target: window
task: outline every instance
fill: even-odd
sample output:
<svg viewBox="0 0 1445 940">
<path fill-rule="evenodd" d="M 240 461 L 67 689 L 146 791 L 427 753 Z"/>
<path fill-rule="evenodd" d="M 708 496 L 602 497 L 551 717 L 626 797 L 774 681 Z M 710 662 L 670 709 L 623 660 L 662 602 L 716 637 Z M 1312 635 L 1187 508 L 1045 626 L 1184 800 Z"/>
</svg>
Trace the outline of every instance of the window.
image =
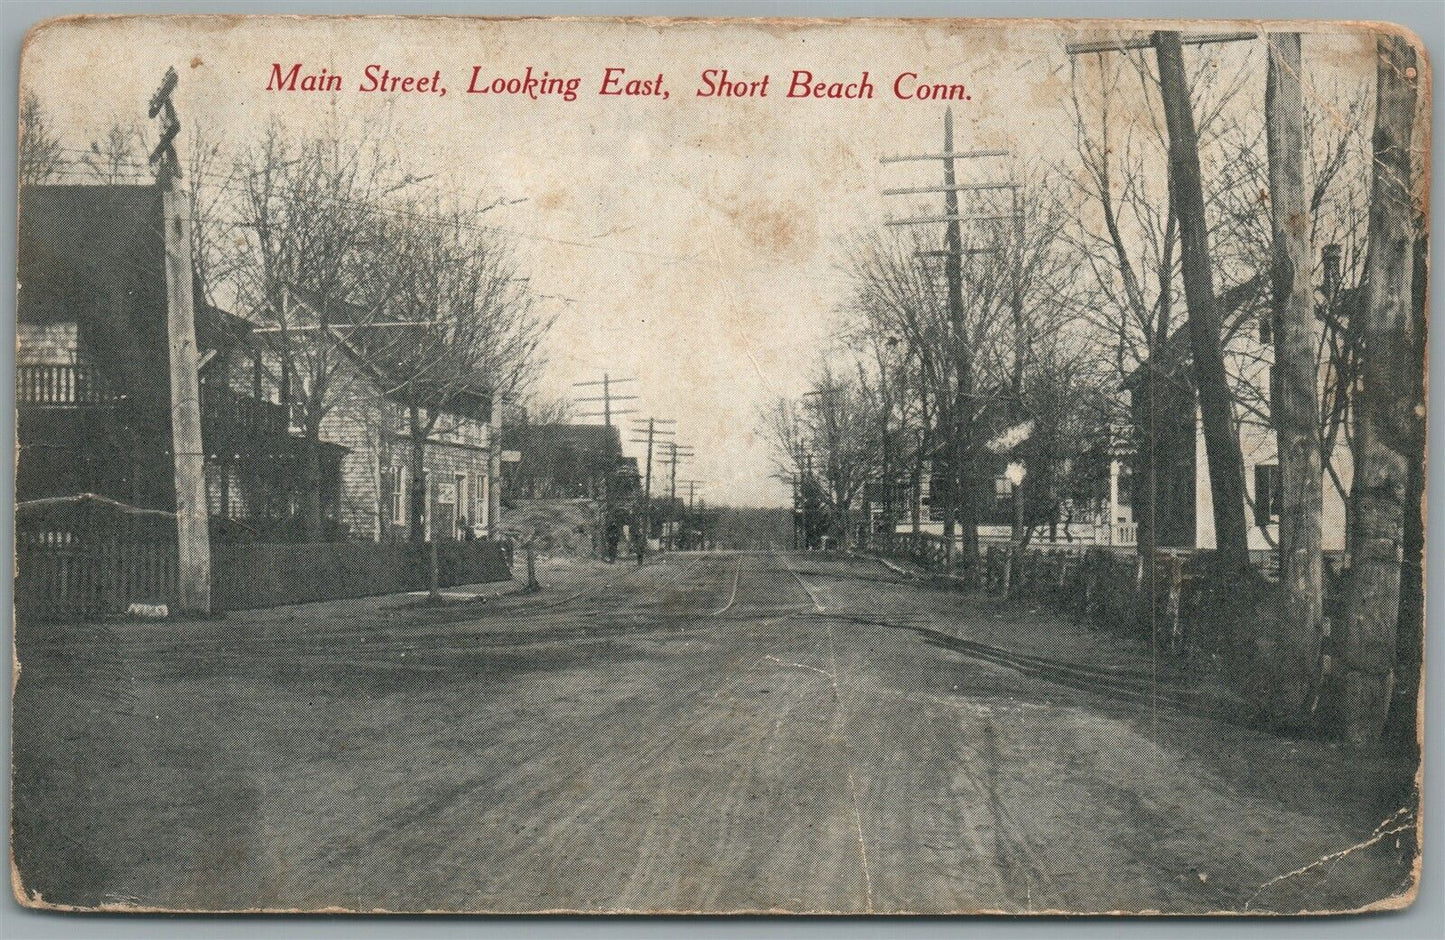
<svg viewBox="0 0 1445 940">
<path fill-rule="evenodd" d="M 997 500 L 1002 502 L 1012 497 L 1012 484 L 1007 476 L 1000 475 L 994 478 L 994 493 Z"/>
<path fill-rule="evenodd" d="M 405 468 L 400 466 L 391 469 L 388 473 L 390 487 L 390 511 L 392 524 L 400 526 L 406 525 L 406 475 Z"/>
<path fill-rule="evenodd" d="M 1257 464 L 1255 468 L 1255 500 L 1254 504 L 1256 524 L 1262 527 L 1279 520 L 1282 510 L 1282 478 L 1280 468 L 1277 464 Z"/>
<path fill-rule="evenodd" d="M 459 473 L 454 475 L 457 519 L 457 524 L 460 529 L 463 525 L 470 526 L 473 520 L 469 512 L 467 474 Z"/>
</svg>

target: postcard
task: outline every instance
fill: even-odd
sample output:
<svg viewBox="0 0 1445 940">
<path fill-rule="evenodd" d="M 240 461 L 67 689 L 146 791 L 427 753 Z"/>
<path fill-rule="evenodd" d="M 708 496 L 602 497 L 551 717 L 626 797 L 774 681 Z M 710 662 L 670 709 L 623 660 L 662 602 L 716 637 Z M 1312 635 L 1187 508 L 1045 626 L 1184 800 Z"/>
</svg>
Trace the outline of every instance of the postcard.
<svg viewBox="0 0 1445 940">
<path fill-rule="evenodd" d="M 20 904 L 59 911 L 816 914 L 1338 914 L 1408 906 L 1420 886 L 1430 68 L 1422 42 L 1397 25 L 1366 22 L 182 16 L 63 17 L 34 27 L 22 53 L 19 116 L 12 887 Z"/>
</svg>

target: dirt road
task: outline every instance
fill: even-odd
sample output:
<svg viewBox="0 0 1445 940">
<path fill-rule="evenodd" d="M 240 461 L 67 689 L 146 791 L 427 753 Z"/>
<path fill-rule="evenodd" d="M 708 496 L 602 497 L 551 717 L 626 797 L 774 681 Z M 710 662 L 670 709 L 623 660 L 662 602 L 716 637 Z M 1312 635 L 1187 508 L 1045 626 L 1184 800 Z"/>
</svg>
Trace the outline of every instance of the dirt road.
<svg viewBox="0 0 1445 940">
<path fill-rule="evenodd" d="M 692 554 L 525 596 L 431 610 L 390 608 L 371 615 L 238 616 L 197 624 L 22 625 L 16 715 L 15 853 L 27 888 L 50 902 L 196 908 L 469 910 L 937 912 L 1299 910 L 1359 907 L 1397 892 L 1408 881 L 1409 823 L 1400 763 L 1250 731 L 1181 709 L 1136 651 L 1102 664 L 1110 640 L 994 600 L 908 584 L 877 563 L 810 555 Z"/>
</svg>

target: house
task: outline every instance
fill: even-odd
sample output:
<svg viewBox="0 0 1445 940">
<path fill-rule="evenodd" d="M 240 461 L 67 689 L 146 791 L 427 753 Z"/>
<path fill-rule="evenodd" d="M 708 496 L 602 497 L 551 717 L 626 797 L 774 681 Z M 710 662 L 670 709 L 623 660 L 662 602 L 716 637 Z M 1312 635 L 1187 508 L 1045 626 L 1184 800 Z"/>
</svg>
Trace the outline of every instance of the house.
<svg viewBox="0 0 1445 940">
<path fill-rule="evenodd" d="M 516 451 L 521 459 L 507 469 L 507 488 L 510 495 L 527 499 L 603 499 L 616 493 L 619 484 L 636 475 L 636 459 L 629 465 L 623 455 L 619 429 L 605 425 L 550 423 L 533 425 L 517 424 L 508 429 L 505 435 L 508 449 Z"/>
<path fill-rule="evenodd" d="M 355 337 L 368 332 L 366 314 L 353 304 L 332 302 L 328 311 L 329 332 L 323 342 L 340 354 L 327 369 L 329 395 L 318 433 L 324 445 L 339 448 L 335 517 L 338 537 L 379 542 L 412 540 L 415 463 L 413 428 L 417 428 L 422 452 L 422 540 L 454 540 L 491 534 L 500 492 L 493 486 L 498 455 L 493 449 L 493 397 L 478 384 L 428 385 L 387 352 L 386 343 L 370 344 Z M 294 432 L 301 432 L 299 410 L 289 408 L 294 386 L 303 380 L 288 374 L 287 360 L 276 332 L 268 332 L 263 342 L 262 394 L 288 407 Z M 290 287 L 290 325 L 300 336 L 316 336 L 319 302 L 302 287 Z M 393 332 L 412 328 L 387 326 Z"/>
<path fill-rule="evenodd" d="M 341 467 L 341 518 L 353 537 L 381 541 L 412 540 L 412 501 L 414 497 L 414 448 L 410 414 L 413 402 L 391 390 L 398 384 L 380 376 L 363 375 L 348 402 L 333 410 L 323 421 L 322 434 L 325 439 L 347 442 L 347 452 Z M 494 493 L 491 396 L 481 391 L 452 396 L 447 408 L 433 416 L 425 406 L 417 405 L 421 423 L 432 423 L 432 430 L 421 439 L 425 504 L 421 514 L 424 539 L 449 540 L 478 537 L 491 534 L 498 493 Z"/>
<path fill-rule="evenodd" d="M 138 508 L 174 510 L 167 305 L 161 192 L 150 185 L 26 186 L 21 195 L 17 329 L 18 501 L 92 493 Z M 432 421 L 416 383 L 402 383 L 380 362 L 341 342 L 343 357 L 333 381 L 335 403 L 322 423 L 318 452 L 323 537 L 329 539 L 400 540 L 410 538 L 411 460 L 409 409 L 418 404 L 432 429 L 424 443 L 426 537 L 453 539 L 484 532 L 493 520 L 491 395 L 466 388 L 446 397 L 448 407 Z M 198 290 L 194 302 L 206 485 L 213 538 L 292 542 L 304 538 L 302 483 L 306 446 L 275 334 L 206 302 Z"/>
<path fill-rule="evenodd" d="M 175 508 L 171 429 L 168 323 L 161 192 L 150 185 L 26 186 L 20 196 L 17 320 L 17 501 L 93 493 L 133 507 L 171 511 Z M 290 430 L 285 408 L 262 397 L 258 380 L 262 353 L 247 322 L 206 303 L 198 292 L 194 306 L 200 361 L 202 439 L 214 536 L 283 538 L 295 533 L 301 442 Z M 322 453 L 323 508 L 337 506 L 341 448 L 329 444 Z"/>
<path fill-rule="evenodd" d="M 1203 426 L 1190 368 L 1191 356 L 1187 325 L 1176 330 L 1149 361 L 1140 366 L 1125 384 L 1131 398 L 1136 454 L 1133 511 L 1144 539 L 1150 518 L 1157 528 L 1155 543 L 1161 547 L 1208 550 L 1216 547 L 1212 499 Z M 1269 419 L 1274 353 L 1271 312 L 1266 308 L 1254 315 L 1237 317 L 1225 335 L 1225 367 L 1235 395 L 1235 416 L 1243 461 L 1249 550 L 1260 553 L 1272 552 L 1278 547 L 1282 494 L 1276 432 Z M 1322 434 L 1327 453 L 1322 505 L 1322 543 L 1325 551 L 1344 551 L 1353 461 L 1344 435 L 1347 413 L 1339 410 Z M 1325 279 L 1318 292 L 1316 311 L 1322 329 L 1331 330 L 1363 299 L 1360 290 L 1340 288 L 1337 251 L 1331 246 L 1325 252 Z M 1334 363 L 1328 356 L 1319 365 L 1318 388 L 1322 396 L 1335 384 Z M 1154 463 L 1152 481 L 1144 457 L 1152 454 Z M 1154 492 L 1153 512 L 1149 504 L 1149 490 Z"/>
<path fill-rule="evenodd" d="M 1120 503 L 1120 494 L 1127 496 L 1128 473 L 1120 451 L 1113 443 L 1099 450 L 1109 467 L 1110 499 L 1101 496 L 1081 499 L 1066 493 L 1057 494 L 1045 523 L 1034 520 L 1031 544 L 1072 546 L 1100 544 L 1133 544 L 1122 540 L 1132 538 L 1132 516 L 1127 506 Z M 893 514 L 896 533 L 918 532 L 941 536 L 944 529 L 944 514 L 937 496 L 945 481 L 925 466 L 917 489 L 902 479 L 889 488 L 876 481 L 866 484 L 853 506 L 861 511 L 875 533 L 887 530 L 886 514 Z M 978 538 L 981 543 L 1008 543 L 1012 537 L 1014 521 L 1014 482 L 1008 472 L 1010 460 L 1004 455 L 988 453 L 976 504 Z"/>
</svg>

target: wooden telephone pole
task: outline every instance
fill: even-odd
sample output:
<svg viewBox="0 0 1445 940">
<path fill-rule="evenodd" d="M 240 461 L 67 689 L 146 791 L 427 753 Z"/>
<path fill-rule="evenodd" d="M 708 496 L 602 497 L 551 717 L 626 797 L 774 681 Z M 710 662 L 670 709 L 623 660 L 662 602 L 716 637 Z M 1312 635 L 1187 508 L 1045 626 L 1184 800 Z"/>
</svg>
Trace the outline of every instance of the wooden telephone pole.
<svg viewBox="0 0 1445 940">
<path fill-rule="evenodd" d="M 1265 115 L 1271 202 L 1273 255 L 1272 278 L 1276 351 L 1270 410 L 1275 429 L 1285 511 L 1279 521 L 1281 616 L 1274 654 L 1268 668 L 1272 677 L 1269 713 L 1278 726 L 1301 729 L 1311 720 L 1312 703 L 1317 694 L 1316 671 L 1323 618 L 1323 575 L 1322 530 L 1323 471 L 1318 416 L 1315 310 L 1309 243 L 1310 218 L 1305 179 L 1305 145 L 1300 33 L 1279 33 L 1269 37 Z"/>
<path fill-rule="evenodd" d="M 181 174 L 174 143 L 180 128 L 172 97 L 179 80 L 175 68 L 168 69 L 149 106 L 149 117 L 160 120 L 160 139 L 150 157 L 162 195 L 163 206 L 172 441 L 178 544 L 178 586 L 180 611 L 195 614 L 210 614 L 211 560 L 199 397 L 199 357 L 195 335 L 191 226 L 188 201 L 174 184 Z"/>
<path fill-rule="evenodd" d="M 671 522 L 676 523 L 676 511 L 677 466 L 680 460 L 685 460 L 694 455 L 690 448 L 679 446 L 675 439 L 669 443 L 670 447 L 670 476 L 668 514 Z M 669 545 L 675 549 L 676 535 L 675 530 L 669 538 Z"/>
<path fill-rule="evenodd" d="M 1270 192 L 1275 353 L 1270 408 L 1283 486 L 1284 510 L 1279 521 L 1280 575 L 1277 627 L 1258 637 L 1260 672 L 1268 676 L 1263 704 L 1275 725 L 1299 730 L 1310 723 L 1319 692 L 1318 653 L 1323 631 L 1323 563 L 1321 547 L 1322 454 L 1319 441 L 1314 309 L 1308 241 L 1310 222 L 1304 175 L 1305 152 L 1301 49 L 1299 33 L 1226 33 L 1184 36 L 1176 32 L 1159 32 L 1121 43 L 1070 44 L 1069 54 L 1154 48 L 1169 139 L 1170 190 L 1180 227 L 1181 257 L 1195 374 L 1206 447 L 1219 561 L 1226 576 L 1249 570 L 1242 456 L 1222 354 L 1220 313 L 1213 289 L 1196 132 L 1182 56 L 1182 45 L 1266 39 L 1268 47 L 1268 68 L 1264 106 Z M 1371 258 L 1379 257 L 1374 231 L 1370 232 Z"/>
<path fill-rule="evenodd" d="M 889 226 L 946 223 L 944 251 L 927 253 L 944 258 L 955 381 L 953 401 L 948 404 L 947 435 L 944 448 L 948 465 L 942 497 L 947 570 L 953 571 L 957 563 L 956 527 L 961 526 L 965 565 L 974 569 L 978 553 L 976 500 L 972 485 L 972 429 L 975 405 L 973 354 L 963 314 L 962 259 L 966 251 L 963 245 L 961 224 L 1010 218 L 994 213 L 960 215 L 959 194 L 1018 187 L 1013 182 L 991 182 L 957 183 L 956 160 L 1011 156 L 1009 149 L 955 151 L 952 107 L 945 109 L 943 150 L 939 153 L 882 157 L 881 163 L 942 160 L 943 186 L 883 190 L 885 196 L 911 195 L 941 192 L 944 196 L 944 215 L 924 216 L 888 221 Z M 1016 202 L 1012 215 L 1017 216 Z"/>
<path fill-rule="evenodd" d="M 601 381 L 589 381 L 573 383 L 574 387 L 583 388 L 601 387 L 602 395 L 577 398 L 578 402 L 601 403 L 601 412 L 584 412 L 578 416 L 584 418 L 603 417 L 604 427 L 611 428 L 614 415 L 635 414 L 635 408 L 617 409 L 613 407 L 614 402 L 638 400 L 638 395 L 618 395 L 613 393 L 612 387 L 617 384 L 634 383 L 636 378 L 613 378 L 605 371 Z M 602 479 L 603 522 L 600 528 L 604 530 L 615 522 L 613 467 L 608 465 Z"/>
<path fill-rule="evenodd" d="M 613 415 L 635 414 L 635 409 L 613 409 L 613 402 L 637 400 L 639 395 L 617 395 L 612 392 L 613 385 L 635 382 L 636 378 L 613 378 L 606 372 L 600 381 L 574 382 L 574 387 L 601 387 L 602 395 L 578 398 L 577 401 L 591 403 L 601 402 L 601 412 L 585 412 L 578 417 L 603 417 L 605 426 L 611 427 Z"/>
<path fill-rule="evenodd" d="M 657 427 L 661 424 L 676 424 L 675 420 L 648 418 L 646 422 L 645 439 L 633 438 L 632 443 L 646 444 L 646 462 L 644 478 L 645 480 L 643 502 L 643 530 L 640 534 L 641 545 L 645 547 L 650 535 L 652 470 L 654 446 L 657 436 L 673 435 L 676 431 Z M 643 433 L 641 419 L 634 419 L 634 432 Z"/>
<path fill-rule="evenodd" d="M 1248 32 L 1205 34 L 1186 37 L 1175 31 L 1157 31 L 1148 36 L 1129 40 L 1067 44 L 1067 54 L 1117 52 L 1152 48 L 1155 53 L 1169 142 L 1169 188 L 1179 222 L 1182 270 L 1195 379 L 1206 448 L 1216 540 L 1216 558 L 1222 571 L 1242 572 L 1249 571 L 1248 530 L 1245 519 L 1243 461 L 1232 410 L 1232 399 L 1223 358 L 1220 314 L 1214 289 L 1196 132 L 1182 52 L 1183 43 L 1197 45 L 1258 39 L 1258 33 Z"/>
<path fill-rule="evenodd" d="M 695 510 L 695 504 L 697 488 L 702 481 L 694 480 L 679 480 L 678 483 L 687 485 L 688 491 L 685 517 L 690 528 L 696 521 L 694 516 Z"/>
</svg>

